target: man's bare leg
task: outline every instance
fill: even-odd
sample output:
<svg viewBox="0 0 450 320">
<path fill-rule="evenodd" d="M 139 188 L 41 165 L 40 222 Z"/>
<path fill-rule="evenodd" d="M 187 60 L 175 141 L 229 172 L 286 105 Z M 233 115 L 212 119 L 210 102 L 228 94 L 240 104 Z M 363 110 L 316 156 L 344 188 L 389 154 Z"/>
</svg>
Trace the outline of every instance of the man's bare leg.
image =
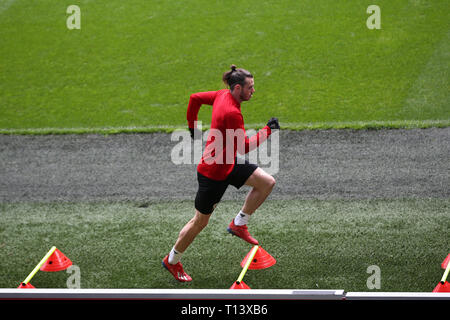
<svg viewBox="0 0 450 320">
<path fill-rule="evenodd" d="M 249 215 L 253 214 L 266 199 L 272 191 L 272 190 L 275 185 L 275 179 L 261 168 L 257 168 L 244 184 L 253 187 L 251 191 L 248 194 L 242 209 L 243 212 Z"/>
<path fill-rule="evenodd" d="M 192 281 L 192 279 L 184 270 L 182 265 L 180 261 L 182 253 L 186 250 L 200 232 L 205 228 L 209 221 L 210 215 L 203 214 L 196 210 L 194 217 L 183 227 L 179 234 L 179 236 L 174 246 L 168 255 L 163 259 L 162 264 L 174 277 L 177 281 L 184 282 Z"/>
<path fill-rule="evenodd" d="M 248 231 L 247 224 L 250 217 L 256 210 L 266 199 L 271 192 L 275 184 L 275 179 L 260 168 L 257 168 L 244 184 L 251 186 L 252 190 L 248 194 L 241 210 L 229 225 L 227 231 L 234 235 L 239 237 L 253 245 L 259 245 L 258 241 L 252 237 Z"/>
<path fill-rule="evenodd" d="M 206 227 L 209 221 L 211 214 L 203 214 L 196 210 L 195 215 L 182 229 L 179 234 L 179 236 L 176 242 L 174 247 L 177 252 L 183 253 L 193 241 L 198 234 Z"/>
</svg>

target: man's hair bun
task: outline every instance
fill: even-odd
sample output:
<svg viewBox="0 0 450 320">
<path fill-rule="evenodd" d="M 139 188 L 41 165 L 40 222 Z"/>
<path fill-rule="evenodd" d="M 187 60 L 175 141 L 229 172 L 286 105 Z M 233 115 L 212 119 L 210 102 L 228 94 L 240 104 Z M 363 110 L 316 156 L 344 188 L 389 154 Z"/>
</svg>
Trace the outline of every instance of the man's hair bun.
<svg viewBox="0 0 450 320">
<path fill-rule="evenodd" d="M 236 85 L 239 84 L 243 87 L 245 83 L 245 79 L 248 77 L 253 78 L 253 76 L 250 72 L 246 70 L 241 68 L 237 68 L 236 65 L 232 64 L 230 68 L 231 70 L 228 71 L 224 73 L 222 79 L 225 84 L 232 90 L 233 90 Z"/>
</svg>

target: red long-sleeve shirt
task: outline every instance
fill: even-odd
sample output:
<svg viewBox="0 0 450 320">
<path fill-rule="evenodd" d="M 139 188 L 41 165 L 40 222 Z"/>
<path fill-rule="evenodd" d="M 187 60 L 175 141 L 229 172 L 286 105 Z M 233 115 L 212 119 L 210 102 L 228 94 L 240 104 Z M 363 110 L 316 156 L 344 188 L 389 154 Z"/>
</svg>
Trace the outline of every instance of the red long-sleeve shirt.
<svg viewBox="0 0 450 320">
<path fill-rule="evenodd" d="M 197 167 L 197 171 L 208 178 L 219 181 L 225 180 L 232 170 L 234 166 L 237 152 L 244 154 L 254 149 L 261 143 L 266 140 L 271 133 L 271 129 L 267 126 L 259 130 L 257 134 L 249 138 L 245 132 L 244 123 L 240 105 L 233 97 L 229 89 L 225 89 L 217 91 L 201 92 L 191 95 L 187 110 L 187 119 L 189 128 L 194 128 L 198 115 L 199 110 L 202 104 L 212 105 L 212 114 L 211 129 L 209 133 L 203 155 Z"/>
</svg>

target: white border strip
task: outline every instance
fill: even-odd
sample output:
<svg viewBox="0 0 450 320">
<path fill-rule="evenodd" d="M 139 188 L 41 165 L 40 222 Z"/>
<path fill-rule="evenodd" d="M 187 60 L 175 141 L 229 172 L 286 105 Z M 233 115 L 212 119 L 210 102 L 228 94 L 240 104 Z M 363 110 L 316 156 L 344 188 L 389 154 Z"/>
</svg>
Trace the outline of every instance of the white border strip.
<svg viewBox="0 0 450 320">
<path fill-rule="evenodd" d="M 0 299 L 96 299 L 142 299 L 155 300 L 159 299 L 168 300 L 202 300 L 206 299 L 217 300 L 340 300 L 344 299 L 345 294 L 344 290 L 286 290 L 282 289 L 278 290 L 258 289 L 251 290 L 211 289 L 0 289 Z"/>
<path fill-rule="evenodd" d="M 348 129 L 357 128 L 361 129 L 370 128 L 419 128 L 442 127 L 446 127 L 450 126 L 450 119 L 445 120 L 411 120 L 359 121 L 337 122 L 281 122 L 282 129 L 285 128 L 293 130 L 335 129 Z M 105 134 L 128 133 L 168 132 L 179 130 L 187 130 L 187 124 L 185 125 L 170 125 L 148 126 L 109 127 L 95 127 L 89 128 L 83 127 L 65 128 L 61 127 L 33 128 L 0 128 L 0 134 L 33 134 L 37 135 L 48 134 Z M 252 123 L 245 125 L 246 129 L 256 129 L 264 127 L 267 123 Z M 210 124 L 205 124 L 208 128 Z"/>
<path fill-rule="evenodd" d="M 134 300 L 144 299 L 151 300 L 203 300 L 207 299 L 212 300 L 450 300 L 450 293 L 406 292 L 346 292 L 343 290 L 289 290 L 281 289 L 277 290 L 263 289 L 240 290 L 220 289 L 0 289 L 0 300 L 5 299 L 12 299 L 16 300 L 25 299 L 57 299 L 65 300 L 76 299 L 89 300 L 93 299 L 106 300 L 112 299 L 127 300 L 125 299 Z"/>
<path fill-rule="evenodd" d="M 422 292 L 347 292 L 345 296 L 345 300 L 450 300 L 450 293 L 444 293 Z"/>
<path fill-rule="evenodd" d="M 187 130 L 187 124 L 185 127 L 177 126 L 162 125 L 160 126 L 145 126 L 137 127 L 133 126 L 125 127 L 94 127 L 90 128 L 82 127 L 72 127 L 68 128 L 60 127 L 31 128 L 10 128 L 12 129 L 4 128 L 0 128 L 0 134 L 11 134 L 18 135 L 29 134 L 36 135 L 59 134 L 106 134 L 129 133 L 140 133 L 163 132 L 169 132 L 177 130 Z"/>
</svg>

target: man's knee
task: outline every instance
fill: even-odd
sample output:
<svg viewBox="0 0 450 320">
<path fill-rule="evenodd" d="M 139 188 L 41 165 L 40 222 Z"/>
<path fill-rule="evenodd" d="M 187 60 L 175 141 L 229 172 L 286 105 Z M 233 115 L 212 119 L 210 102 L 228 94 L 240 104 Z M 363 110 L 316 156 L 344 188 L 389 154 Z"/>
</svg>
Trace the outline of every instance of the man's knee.
<svg viewBox="0 0 450 320">
<path fill-rule="evenodd" d="M 276 183 L 276 181 L 274 177 L 270 175 L 268 175 L 266 179 L 266 183 L 265 183 L 268 190 L 272 190 L 274 187 Z"/>
<path fill-rule="evenodd" d="M 210 215 L 203 214 L 196 210 L 196 214 L 194 218 L 193 219 L 193 224 L 198 228 L 203 229 L 207 226 L 209 221 Z"/>
<path fill-rule="evenodd" d="M 248 185 L 252 187 L 257 190 L 264 192 L 269 192 L 272 190 L 276 183 L 275 179 L 271 175 L 267 173 L 263 170 L 259 168 L 250 176 L 250 178 L 246 181 L 246 185 Z"/>
<path fill-rule="evenodd" d="M 256 189 L 260 189 L 262 191 L 271 192 L 271 191 L 274 187 L 276 183 L 275 178 L 268 174 L 264 174 L 264 175 L 260 177 L 260 181 L 259 182 L 256 186 L 255 185 Z"/>
</svg>

